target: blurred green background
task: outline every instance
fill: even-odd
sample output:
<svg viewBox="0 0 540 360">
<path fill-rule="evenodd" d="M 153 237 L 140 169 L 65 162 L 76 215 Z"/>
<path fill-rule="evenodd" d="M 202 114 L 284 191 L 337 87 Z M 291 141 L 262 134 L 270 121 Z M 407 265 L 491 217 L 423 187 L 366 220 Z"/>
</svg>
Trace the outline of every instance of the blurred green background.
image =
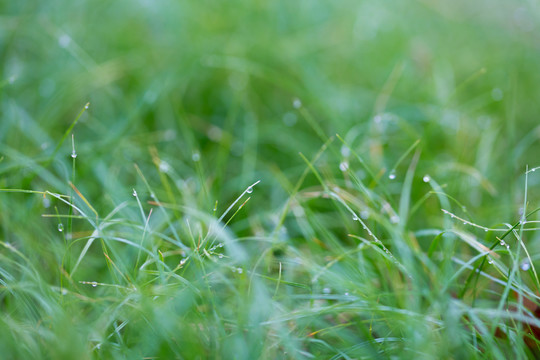
<svg viewBox="0 0 540 360">
<path fill-rule="evenodd" d="M 316 195 L 322 184 L 310 171 L 301 185 L 303 200 L 294 199 L 294 186 L 308 167 L 299 152 L 311 160 L 328 140 L 328 149 L 313 163 L 327 186 L 345 189 L 373 216 L 397 213 L 409 164 L 415 153 L 419 156 L 410 195 L 415 213 L 401 224 L 404 233 L 448 226 L 436 198 L 422 178 L 428 174 L 452 199 L 455 214 L 488 227 L 519 220 L 525 191 L 524 169 L 539 166 L 540 5 L 531 1 L 261 1 L 53 1 L 4 1 L 0 5 L 0 188 L 34 190 L 73 195 L 70 180 L 102 218 L 122 202 L 129 201 L 122 220 L 139 222 L 139 228 L 119 231 L 132 241 L 145 229 L 131 191 L 136 188 L 147 216 L 156 197 L 172 206 L 189 208 L 172 212 L 173 226 L 162 232 L 167 236 L 189 237 L 184 212 L 199 218 L 201 233 L 211 225 L 207 217 L 218 218 L 248 186 L 261 179 L 248 203 L 229 224 L 232 237 L 267 237 L 273 255 L 292 254 L 316 263 L 333 251 L 341 255 L 355 242 L 346 234 L 359 233 L 361 226 L 351 222 L 350 215 Z M 42 214 L 72 214 L 67 205 L 49 196 L 0 193 L 0 239 L 23 253 L 39 275 L 33 286 L 59 286 L 63 265 L 69 273 L 84 246 L 82 241 L 71 247 L 71 262 L 64 264 L 67 242 L 93 232 L 82 220 L 74 220 L 69 236 L 60 241 L 56 219 L 42 218 Z M 114 284 L 113 267 L 98 250 L 85 257 L 80 275 L 72 277 L 74 294 L 81 281 L 103 278 Z M 223 348 L 192 334 L 193 342 L 176 340 L 203 358 L 226 357 L 246 345 L 236 338 Z M 30 328 L 45 317 L 31 300 L 23 310 L 12 302 L 4 284 L 1 307 L 14 312 L 12 321 L 31 318 Z M 30 347 L 17 355 L 63 357 L 96 353 L 93 347 L 66 347 L 55 353 L 47 343 Z M 69 307 L 40 288 L 34 296 L 45 304 L 55 303 L 66 318 L 55 320 L 47 331 L 62 335 Z M 247 246 L 237 254 L 240 263 L 253 267 L 266 247 Z M 1 267 L 3 281 L 29 281 L 15 263 Z M 196 358 L 163 345 L 155 346 L 148 356 Z M 540 179 L 530 172 L 527 197 L 532 209 L 539 198 L 536 188 Z M 182 311 L 165 306 L 155 314 L 164 329 L 177 329 L 178 324 L 165 322 L 170 312 Z M 94 321 L 103 308 L 92 303 L 75 308 Z M 252 349 L 237 358 L 279 357 L 270 350 Z M 167 217 L 154 208 L 156 227 L 166 229 Z M 263 300 L 250 298 L 247 303 L 270 301 L 274 284 L 261 292 Z M 90 105 L 64 141 L 63 136 L 88 101 Z M 74 343 L 87 345 L 89 329 L 83 327 Z M 360 179 L 379 202 L 368 199 L 354 179 Z M 428 251 L 432 238 L 418 240 L 419 251 Z M 531 252 L 538 248 L 538 236 L 532 235 L 527 239 Z M 17 326 L 4 318 L 2 327 L 9 333 Z M 120 342 L 119 349 L 137 348 L 137 342 Z M 130 252 L 122 262 L 131 263 L 138 254 Z M 93 217 L 92 211 L 78 198 L 78 205 Z M 267 261 L 274 276 L 278 262 Z M 293 210 L 280 220 L 288 202 Z M 295 221 L 303 210 L 309 221 Z M 170 244 L 161 246 L 164 251 L 174 251 Z M 419 144 L 410 153 L 406 151 L 419 139 Z M 186 295 L 185 309 L 194 298 Z M 387 178 L 395 166 L 395 180 Z M 194 319 L 189 326 L 204 327 Z M 148 330 L 148 338 L 160 337 Z M 75 147 L 76 164 L 70 155 Z M 136 163 L 146 180 L 137 174 Z M 387 203 L 395 210 L 389 211 L 382 204 Z M 321 247 L 310 238 L 328 245 Z"/>
<path fill-rule="evenodd" d="M 304 164 L 296 153 L 313 154 L 324 141 L 293 107 L 294 98 L 300 100 L 326 137 L 338 133 L 362 153 L 372 150 L 369 157 L 375 167 L 388 170 L 410 144 L 420 138 L 425 149 L 420 166 L 444 183 L 458 175 L 463 180 L 452 184 L 456 196 L 461 190 L 471 194 L 473 206 L 493 199 L 483 191 L 470 191 L 479 185 L 463 167 L 473 167 L 494 186 L 494 191 L 513 204 L 523 191 L 511 185 L 528 164 L 535 166 L 538 133 L 537 126 L 537 6 L 515 2 L 448 2 L 422 1 L 400 2 L 202 2 L 192 3 L 156 1 L 126 2 L 34 2 L 20 1 L 3 3 L 2 20 L 2 146 L 29 158 L 49 154 L 65 129 L 86 102 L 92 107 L 75 131 L 80 173 L 98 180 L 84 185 L 96 196 L 100 192 L 117 195 L 133 171 L 131 163 L 148 161 L 148 145 L 156 146 L 165 159 L 186 178 L 193 174 L 192 154 L 199 151 L 205 165 L 204 173 L 218 197 L 243 187 L 252 179 L 266 176 L 265 187 L 273 182 L 268 171 L 275 165 L 292 180 Z M 61 167 L 70 157 L 57 159 L 54 188 L 66 187 Z M 507 209 L 496 208 L 489 215 L 508 216 Z M 16 177 L 4 185 L 15 186 Z"/>
</svg>

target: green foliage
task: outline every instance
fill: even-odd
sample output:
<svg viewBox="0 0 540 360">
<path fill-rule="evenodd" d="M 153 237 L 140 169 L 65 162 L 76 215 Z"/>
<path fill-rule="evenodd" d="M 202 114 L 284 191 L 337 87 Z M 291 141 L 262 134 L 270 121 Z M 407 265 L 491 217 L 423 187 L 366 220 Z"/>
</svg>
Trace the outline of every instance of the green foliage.
<svg viewBox="0 0 540 360">
<path fill-rule="evenodd" d="M 105 359 L 140 358 L 216 359 L 523 358 L 538 356 L 540 282 L 535 265 L 539 264 L 537 155 L 540 149 L 538 48 L 539 8 L 534 4 L 515 1 L 261 1 L 23 1 L 0 1 L 0 349 L 3 358 Z"/>
</svg>

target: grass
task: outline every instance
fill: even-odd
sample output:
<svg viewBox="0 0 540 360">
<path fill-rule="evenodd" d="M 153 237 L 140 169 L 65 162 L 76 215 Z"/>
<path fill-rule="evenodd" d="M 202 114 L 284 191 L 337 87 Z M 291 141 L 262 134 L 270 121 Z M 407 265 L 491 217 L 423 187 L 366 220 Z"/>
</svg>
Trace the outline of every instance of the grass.
<svg viewBox="0 0 540 360">
<path fill-rule="evenodd" d="M 490 3 L 426 1 L 336 1 L 125 2 L 53 0 L 42 3 L 22 1 L 0 3 L 0 310 L 0 348 L 4 358 L 107 359 L 311 359 L 424 358 L 519 359 L 540 357 L 538 200 L 539 96 L 538 6 L 509 0 Z"/>
</svg>

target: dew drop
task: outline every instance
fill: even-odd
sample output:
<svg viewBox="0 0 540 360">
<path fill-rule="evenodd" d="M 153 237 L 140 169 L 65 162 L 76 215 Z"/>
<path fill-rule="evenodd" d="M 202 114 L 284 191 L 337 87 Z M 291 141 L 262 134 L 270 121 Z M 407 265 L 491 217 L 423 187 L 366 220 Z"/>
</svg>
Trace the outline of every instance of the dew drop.
<svg viewBox="0 0 540 360">
<path fill-rule="evenodd" d="M 396 175 L 395 171 L 392 171 L 388 176 L 389 179 L 392 180 L 396 179 Z"/>
<path fill-rule="evenodd" d="M 423 182 L 428 183 L 431 179 L 429 175 L 425 175 L 423 178 Z"/>
<path fill-rule="evenodd" d="M 96 283 L 95 281 L 91 283 L 92 287 L 97 287 L 98 283 L 97 285 L 97 281 Z"/>
<path fill-rule="evenodd" d="M 237 267 L 237 271 L 240 275 L 241 274 L 243 273 L 243 269 L 239 267 L 238 269 Z"/>
<path fill-rule="evenodd" d="M 340 163 L 339 168 L 342 172 L 344 172 L 348 170 L 349 166 L 348 162 L 344 161 Z"/>
<path fill-rule="evenodd" d="M 502 100 L 504 95 L 503 91 L 499 88 L 494 88 L 491 93 L 491 96 L 494 101 L 500 101 Z"/>
<path fill-rule="evenodd" d="M 531 268 L 529 267 L 531 267 L 529 262 L 527 261 L 529 260 L 524 260 L 521 265 L 520 267 L 522 269 L 520 270 L 527 271 Z"/>
<path fill-rule="evenodd" d="M 345 157 L 349 157 L 351 153 L 351 151 L 347 146 L 343 145 L 340 150 L 342 156 Z"/>
<path fill-rule="evenodd" d="M 293 101 L 293 106 L 295 109 L 299 109 L 302 105 L 302 103 L 300 99 L 296 98 Z"/>
<path fill-rule="evenodd" d="M 219 253 L 218 258 L 222 259 L 224 256 L 223 254 L 220 254 Z"/>
<path fill-rule="evenodd" d="M 89 108 L 89 104 L 90 103 L 86 104 L 84 108 L 87 109 Z"/>
<path fill-rule="evenodd" d="M 62 34 L 58 39 L 58 45 L 59 43 L 60 47 L 65 48 L 71 43 L 71 39 L 69 35 L 66 34 Z"/>
<path fill-rule="evenodd" d="M 253 188 L 251 186 L 247 188 L 246 191 L 247 193 L 251 194 L 253 192 Z"/>
<path fill-rule="evenodd" d="M 369 217 L 369 211 L 365 210 L 364 210 L 360 212 L 360 217 L 363 219 L 368 219 Z"/>
<path fill-rule="evenodd" d="M 349 292 L 345 292 L 344 294 L 345 296 L 349 296 Z"/>
<path fill-rule="evenodd" d="M 192 155 L 192 159 L 195 163 L 196 162 L 200 161 L 200 154 L 198 152 L 194 152 Z"/>
<path fill-rule="evenodd" d="M 58 226 L 58 231 L 61 232 L 64 230 L 64 227 L 62 223 L 59 223 Z"/>
<path fill-rule="evenodd" d="M 168 173 L 171 169 L 170 165 L 165 161 L 160 161 L 159 166 L 159 170 L 164 173 Z"/>
<path fill-rule="evenodd" d="M 391 222 L 391 223 L 395 224 L 399 223 L 400 219 L 401 218 L 397 215 L 393 215 L 390 220 Z"/>
<path fill-rule="evenodd" d="M 488 232 L 488 228 L 484 228 L 484 231 L 487 232 Z"/>
<path fill-rule="evenodd" d="M 324 289 L 323 287 L 323 293 L 325 294 L 329 294 L 331 293 L 331 289 L 329 287 L 325 287 Z"/>
<path fill-rule="evenodd" d="M 234 267 L 232 267 L 231 270 L 234 274 L 236 272 L 236 268 Z"/>
<path fill-rule="evenodd" d="M 211 126 L 207 133 L 208 138 L 213 141 L 216 142 L 220 141 L 223 135 L 223 131 L 219 127 L 215 126 Z"/>
<path fill-rule="evenodd" d="M 501 240 L 500 243 L 501 246 L 505 246 L 506 244 L 504 240 Z"/>
<path fill-rule="evenodd" d="M 71 157 L 75 159 L 77 156 L 77 154 L 74 150 L 71 154 Z"/>
<path fill-rule="evenodd" d="M 133 189 L 132 196 L 137 197 L 137 193 L 135 189 Z"/>
<path fill-rule="evenodd" d="M 489 264 L 493 264 L 493 260 L 491 259 L 489 259 L 488 262 Z"/>
<path fill-rule="evenodd" d="M 295 125 L 297 121 L 297 115 L 291 112 L 288 112 L 284 114 L 282 120 L 286 126 L 287 126 L 291 127 Z"/>
<path fill-rule="evenodd" d="M 357 215 L 355 213 L 352 218 L 353 221 L 358 221 L 359 219 Z"/>
</svg>

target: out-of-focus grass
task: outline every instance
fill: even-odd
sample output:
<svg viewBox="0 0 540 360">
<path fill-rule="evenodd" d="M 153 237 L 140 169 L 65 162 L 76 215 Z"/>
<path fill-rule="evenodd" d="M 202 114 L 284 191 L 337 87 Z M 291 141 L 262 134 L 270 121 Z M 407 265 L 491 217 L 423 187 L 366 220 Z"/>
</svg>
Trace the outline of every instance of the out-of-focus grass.
<svg viewBox="0 0 540 360">
<path fill-rule="evenodd" d="M 538 6 L 517 1 L 453 2 L 423 0 L 407 2 L 391 1 L 232 1 L 228 2 L 128 1 L 12 1 L 0 3 L 0 349 L 6 358 L 217 358 L 228 359 L 281 358 L 525 358 L 539 353 L 530 327 L 540 327 L 535 314 L 539 283 L 535 268 L 540 252 L 536 230 L 539 175 L 525 168 L 538 166 L 540 128 L 537 120 L 539 91 Z"/>
</svg>

